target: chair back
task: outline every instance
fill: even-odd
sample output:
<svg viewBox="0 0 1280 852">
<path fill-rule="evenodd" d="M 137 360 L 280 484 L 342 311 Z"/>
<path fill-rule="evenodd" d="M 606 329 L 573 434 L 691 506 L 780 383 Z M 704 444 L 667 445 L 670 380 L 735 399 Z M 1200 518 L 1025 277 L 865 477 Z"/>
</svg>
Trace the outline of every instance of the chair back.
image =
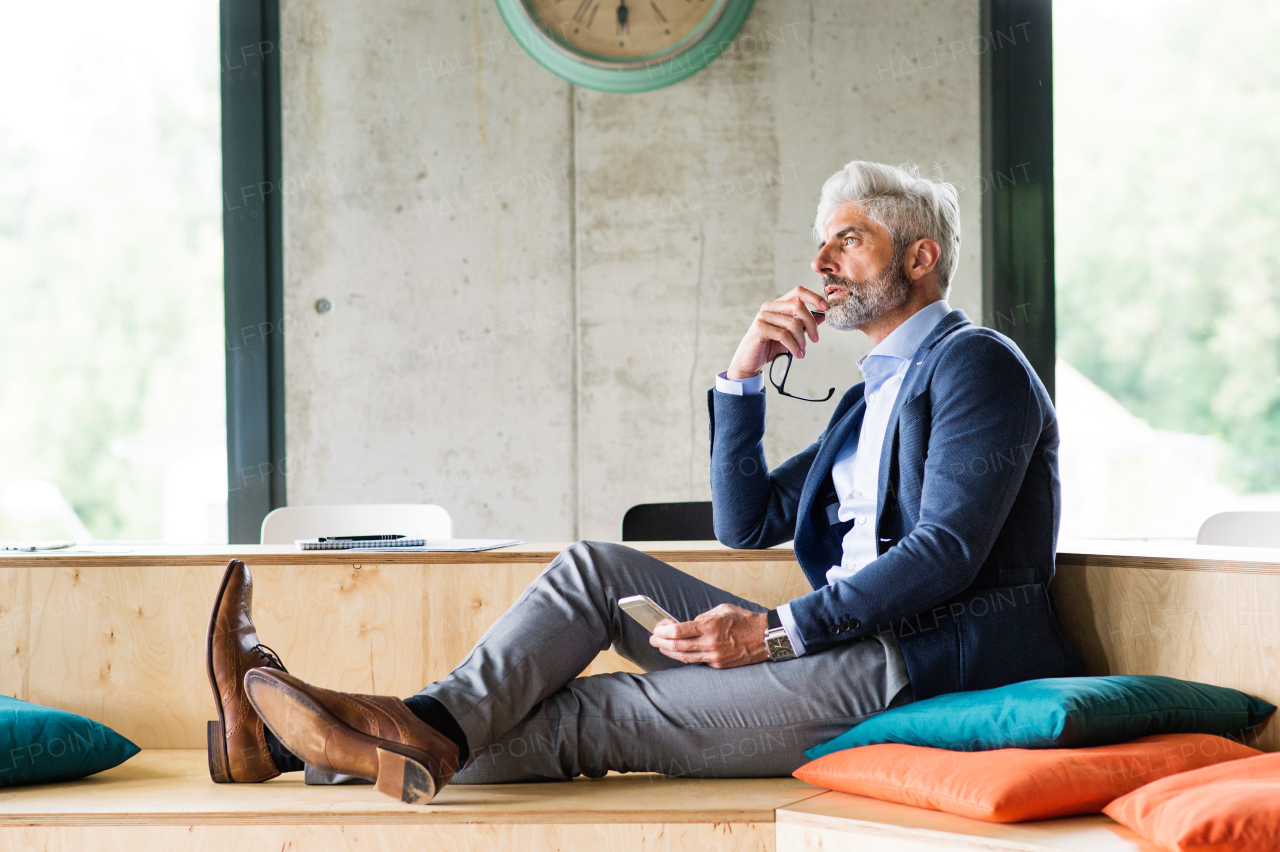
<svg viewBox="0 0 1280 852">
<path fill-rule="evenodd" d="M 622 541 L 715 540 L 711 501 L 687 502 L 640 504 L 632 507 L 625 513 L 622 523 Z"/>
<path fill-rule="evenodd" d="M 1196 544 L 1280 548 L 1280 512 L 1268 511 L 1233 511 L 1215 514 L 1203 522 L 1197 536 Z"/>
<path fill-rule="evenodd" d="M 275 509 L 264 518 L 261 530 L 261 544 L 291 544 L 300 539 L 309 539 L 325 536 L 399 534 L 417 538 L 447 539 L 452 537 L 452 525 L 450 515 L 443 507 L 432 504 L 355 504 L 349 505 L 293 506 Z"/>
</svg>

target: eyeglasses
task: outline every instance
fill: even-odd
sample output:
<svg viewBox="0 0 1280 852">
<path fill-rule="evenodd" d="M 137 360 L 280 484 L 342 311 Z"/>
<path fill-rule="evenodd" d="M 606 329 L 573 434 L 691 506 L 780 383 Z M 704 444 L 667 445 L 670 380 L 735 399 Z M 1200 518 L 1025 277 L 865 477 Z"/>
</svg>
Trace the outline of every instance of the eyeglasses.
<svg viewBox="0 0 1280 852">
<path fill-rule="evenodd" d="M 826 396 L 820 399 L 815 399 L 796 395 L 789 393 L 785 390 L 785 385 L 793 359 L 791 353 L 783 351 L 771 361 L 768 378 L 780 395 L 803 401 L 816 402 L 824 402 L 830 399 L 835 393 L 834 387 L 829 390 Z M 774 368 L 783 357 L 786 361 L 780 381 L 774 378 Z"/>
</svg>

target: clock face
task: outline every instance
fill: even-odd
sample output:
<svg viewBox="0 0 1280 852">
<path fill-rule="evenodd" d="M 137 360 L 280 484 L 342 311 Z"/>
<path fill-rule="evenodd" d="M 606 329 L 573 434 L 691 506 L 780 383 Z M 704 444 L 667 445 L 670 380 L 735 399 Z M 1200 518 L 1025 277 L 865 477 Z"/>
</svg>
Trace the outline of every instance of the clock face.
<svg viewBox="0 0 1280 852">
<path fill-rule="evenodd" d="M 630 94 L 652 91 L 678 82 L 700 71 L 731 45 L 751 11 L 754 0 L 495 0 L 501 17 L 525 53 L 547 70 L 574 85 L 603 92 Z"/>
<path fill-rule="evenodd" d="M 653 58 L 669 52 L 683 40 L 714 23 L 726 4 L 724 0 L 522 0 L 532 19 L 548 38 L 576 54 L 617 61 Z"/>
</svg>

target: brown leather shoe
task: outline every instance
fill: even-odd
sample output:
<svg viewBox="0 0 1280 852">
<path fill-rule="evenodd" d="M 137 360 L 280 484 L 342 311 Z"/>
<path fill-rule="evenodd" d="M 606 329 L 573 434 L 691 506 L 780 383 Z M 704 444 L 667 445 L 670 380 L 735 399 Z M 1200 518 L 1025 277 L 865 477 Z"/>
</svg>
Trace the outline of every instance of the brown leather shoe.
<svg viewBox="0 0 1280 852">
<path fill-rule="evenodd" d="M 245 691 L 258 714 L 288 749 L 309 765 L 329 773 L 349 775 L 375 782 L 378 791 L 409 804 L 427 804 L 457 771 L 458 746 L 415 716 L 398 697 L 346 694 L 312 686 L 282 671 L 257 667 L 245 675 Z"/>
<path fill-rule="evenodd" d="M 268 751 L 263 723 L 245 695 L 243 679 L 246 672 L 256 667 L 266 667 L 284 671 L 284 666 L 274 652 L 259 643 L 251 617 L 252 577 L 245 563 L 233 559 L 228 565 L 214 602 L 206 639 L 206 660 L 218 718 L 208 723 L 207 736 L 210 775 L 216 783 L 265 781 L 280 774 Z"/>
</svg>

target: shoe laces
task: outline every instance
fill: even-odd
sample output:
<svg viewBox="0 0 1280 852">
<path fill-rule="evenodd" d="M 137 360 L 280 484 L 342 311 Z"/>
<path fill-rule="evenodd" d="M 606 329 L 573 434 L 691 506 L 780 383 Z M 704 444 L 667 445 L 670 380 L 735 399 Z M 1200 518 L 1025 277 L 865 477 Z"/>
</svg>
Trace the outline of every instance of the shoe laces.
<svg viewBox="0 0 1280 852">
<path fill-rule="evenodd" d="M 271 666 L 287 673 L 287 670 L 283 664 L 278 654 L 268 647 L 262 644 L 257 644 L 255 649 Z"/>
</svg>

